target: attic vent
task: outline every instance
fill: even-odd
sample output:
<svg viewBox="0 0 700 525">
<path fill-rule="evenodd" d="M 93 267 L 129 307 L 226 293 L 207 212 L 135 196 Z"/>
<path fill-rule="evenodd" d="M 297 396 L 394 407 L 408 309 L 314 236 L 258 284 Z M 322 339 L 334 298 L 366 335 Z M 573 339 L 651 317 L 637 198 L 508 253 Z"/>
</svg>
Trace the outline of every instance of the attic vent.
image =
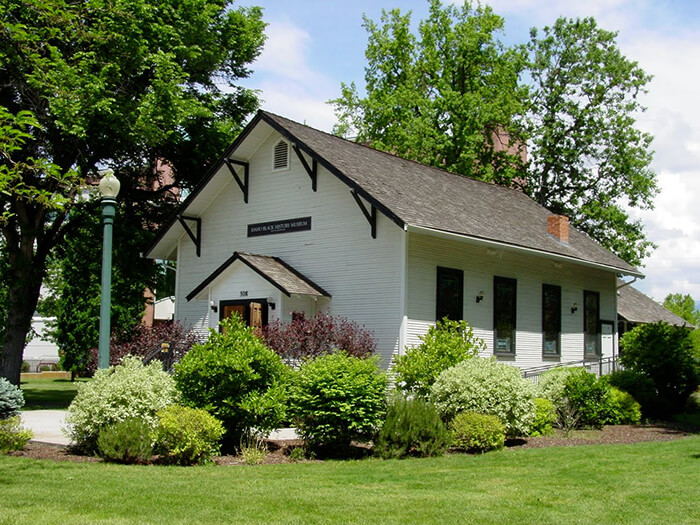
<svg viewBox="0 0 700 525">
<path fill-rule="evenodd" d="M 289 144 L 283 140 L 279 140 L 274 147 L 273 154 L 273 170 L 280 170 L 289 168 Z"/>
</svg>

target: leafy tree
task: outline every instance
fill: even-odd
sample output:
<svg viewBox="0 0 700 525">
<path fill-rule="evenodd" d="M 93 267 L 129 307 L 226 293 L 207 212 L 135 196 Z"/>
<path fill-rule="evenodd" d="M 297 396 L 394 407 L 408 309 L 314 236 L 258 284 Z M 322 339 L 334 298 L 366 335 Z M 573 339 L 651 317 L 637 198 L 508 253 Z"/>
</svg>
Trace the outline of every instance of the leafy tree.
<svg viewBox="0 0 700 525">
<path fill-rule="evenodd" d="M 260 8 L 232 8 L 227 0 L 108 1 L 100 0 L 8 0 L 0 3 L 0 76 L 4 79 L 0 88 L 0 194 L 0 230 L 8 271 L 3 282 L 7 295 L 6 330 L 0 362 L 0 374 L 18 384 L 22 352 L 50 254 L 73 227 L 71 209 L 83 191 L 82 182 L 94 183 L 93 169 L 111 165 L 122 182 L 121 203 L 156 202 L 171 189 L 169 184 L 154 185 L 155 179 L 163 180 L 162 164 L 170 167 L 178 184 L 189 188 L 202 176 L 204 166 L 215 159 L 240 128 L 242 121 L 258 106 L 255 92 L 235 86 L 236 81 L 249 75 L 248 65 L 259 54 L 264 38 Z M 164 215 L 150 216 L 142 227 L 154 228 Z"/>
<path fill-rule="evenodd" d="M 663 306 L 687 321 L 691 324 L 697 327 L 700 326 L 700 311 L 696 310 L 695 302 L 691 295 L 687 294 L 685 295 L 678 293 L 669 293 L 664 300 Z"/>
<path fill-rule="evenodd" d="M 379 24 L 364 16 L 364 26 L 368 34 L 365 98 L 360 96 L 354 84 L 343 84 L 341 97 L 333 101 L 339 122 L 334 132 L 344 135 L 356 132 L 358 141 L 371 143 L 372 147 L 458 173 L 508 185 L 522 167 L 518 147 L 511 148 L 521 136 L 517 118 L 524 110 L 526 90 L 518 84 L 518 76 L 524 64 L 524 54 L 519 50 L 507 49 L 496 37 L 503 27 L 503 19 L 493 13 L 490 7 L 473 7 L 467 2 L 461 7 L 443 6 L 439 0 L 431 0 L 428 18 L 420 22 L 417 36 L 411 32 L 411 15 L 401 13 L 398 9 L 383 11 Z"/>
<path fill-rule="evenodd" d="M 547 27 L 540 33 L 533 28 L 528 48 L 530 57 L 528 72 L 531 82 L 528 128 L 530 160 L 525 191 L 552 212 L 568 216 L 574 225 L 632 264 L 639 264 L 653 246 L 645 237 L 642 222 L 631 220 L 626 208 L 650 208 L 657 190 L 655 174 L 649 169 L 652 153 L 649 149 L 652 137 L 636 128 L 635 116 L 644 110 L 638 98 L 644 92 L 651 77 L 636 63 L 623 56 L 616 43 L 616 33 L 600 29 L 593 18 L 577 19 L 559 18 L 552 27 Z"/>
<path fill-rule="evenodd" d="M 552 212 L 569 216 L 572 224 L 632 264 L 638 264 L 654 248 L 644 235 L 642 223 L 629 218 L 628 208 L 650 208 L 657 189 L 655 174 L 649 169 L 651 136 L 637 129 L 635 118 L 644 109 L 638 100 L 651 77 L 618 50 L 616 33 L 600 29 L 592 18 L 572 20 L 561 18 L 541 32 L 533 29 L 528 45 L 507 48 L 496 37 L 503 27 L 503 20 L 487 7 L 441 5 L 440 0 L 431 0 L 429 16 L 419 24 L 417 35 L 411 31 L 410 16 L 397 10 L 384 11 L 378 24 L 364 17 L 367 40 L 364 97 L 354 84 L 341 84 L 341 97 L 332 101 L 339 121 L 334 131 L 345 136 L 356 132 L 358 141 L 371 143 L 373 147 L 460 174 L 520 188 Z M 522 163 L 525 143 L 528 149 L 526 170 Z"/>
<path fill-rule="evenodd" d="M 700 359 L 700 312 L 696 309 L 694 300 L 689 294 L 683 295 L 679 293 L 667 294 L 663 304 L 666 308 L 675 313 L 687 321 L 695 327 L 690 336 L 695 352 L 696 358 Z"/>
</svg>

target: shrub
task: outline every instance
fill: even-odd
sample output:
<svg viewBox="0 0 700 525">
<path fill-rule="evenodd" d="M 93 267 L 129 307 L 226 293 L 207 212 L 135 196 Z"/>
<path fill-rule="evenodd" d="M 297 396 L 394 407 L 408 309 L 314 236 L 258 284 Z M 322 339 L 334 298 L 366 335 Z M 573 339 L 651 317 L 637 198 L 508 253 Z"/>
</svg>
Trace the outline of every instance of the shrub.
<svg viewBox="0 0 700 525">
<path fill-rule="evenodd" d="M 537 385 L 537 391 L 539 396 L 552 402 L 557 407 L 560 405 L 565 394 L 564 393 L 566 382 L 570 374 L 575 373 L 580 370 L 585 370 L 582 368 L 558 367 L 547 371 L 540 376 Z"/>
<path fill-rule="evenodd" d="M 630 394 L 640 405 L 643 417 L 648 417 L 657 412 L 657 404 L 656 392 L 653 381 L 649 377 L 642 373 L 634 370 L 618 370 L 605 377 L 610 385 Z"/>
<path fill-rule="evenodd" d="M 696 390 L 700 381 L 700 366 L 694 352 L 689 329 L 682 327 L 672 326 L 666 323 L 660 322 L 653 324 L 643 324 L 624 334 L 620 342 L 622 350 L 620 360 L 625 367 L 646 374 L 653 382 L 661 402 L 674 412 L 682 410 L 688 397 Z"/>
<path fill-rule="evenodd" d="M 547 399 L 543 398 L 534 398 L 535 408 L 535 417 L 532 424 L 530 432 L 530 436 L 545 436 L 553 433 L 553 425 L 555 425 L 557 421 L 557 412 L 554 403 Z"/>
<path fill-rule="evenodd" d="M 630 394 L 615 387 L 610 387 L 609 394 L 610 398 L 609 405 L 609 413 L 606 423 L 615 425 L 618 424 L 638 424 L 641 420 L 641 411 L 640 404 Z"/>
<path fill-rule="evenodd" d="M 144 464 L 150 461 L 153 451 L 153 443 L 152 430 L 149 422 L 139 417 L 133 417 L 102 427 L 97 442 L 97 454 L 107 462 L 127 464 Z"/>
<path fill-rule="evenodd" d="M 477 413 L 468 411 L 459 414 L 450 422 L 450 429 L 452 433 L 452 444 L 456 447 L 471 452 L 484 452 L 503 448 L 505 440 L 505 427 L 502 422 L 497 416 Z"/>
<path fill-rule="evenodd" d="M 138 356 L 142 358 L 148 357 L 156 353 L 156 358 L 166 360 L 166 368 L 171 368 L 173 364 L 179 362 L 184 355 L 188 352 L 197 341 L 197 337 L 194 331 L 187 329 L 179 322 L 173 322 L 152 326 L 138 325 L 128 334 L 113 333 L 110 339 L 110 366 L 118 366 L 127 355 Z M 88 359 L 87 370 L 93 374 L 97 369 L 98 359 L 98 348 L 92 348 Z M 161 355 L 159 351 L 163 342 L 169 343 L 169 351 Z"/>
<path fill-rule="evenodd" d="M 594 374 L 577 368 L 574 372 L 570 373 L 566 379 L 564 394 L 578 415 L 580 426 L 600 428 L 610 420 L 612 407 L 612 402 L 610 394 L 610 388 L 606 381 L 598 379 Z"/>
<path fill-rule="evenodd" d="M 31 368 L 31 367 L 30 363 L 26 361 L 22 361 L 21 368 L 21 373 L 26 373 L 30 372 Z"/>
<path fill-rule="evenodd" d="M 19 416 L 14 416 L 0 420 L 0 453 L 4 454 L 10 451 L 23 450 L 27 443 L 33 436 L 32 431 L 21 426 L 21 420 Z"/>
<path fill-rule="evenodd" d="M 0 420 L 11 418 L 19 414 L 20 409 L 25 405 L 23 394 L 19 388 L 8 381 L 7 379 L 0 377 Z"/>
<path fill-rule="evenodd" d="M 499 363 L 493 358 L 472 358 L 442 372 L 431 389 L 430 399 L 435 405 L 444 420 L 450 420 L 461 412 L 470 411 L 498 416 L 505 424 L 507 436 L 527 435 L 535 415 L 534 398 L 535 391 L 534 386 L 529 380 L 523 379 L 519 370 L 515 367 Z"/>
<path fill-rule="evenodd" d="M 467 359 L 478 356 L 479 352 L 485 348 L 483 341 L 476 337 L 466 321 L 453 321 L 445 318 L 429 328 L 428 332 L 420 338 L 422 342 L 419 346 L 408 349 L 404 355 L 395 358 L 393 371 L 396 375 L 397 386 L 404 391 L 418 395 L 425 398 L 429 395 L 431 387 L 439 375 L 445 370 Z"/>
<path fill-rule="evenodd" d="M 399 395 L 392 397 L 388 403 L 386 417 L 378 436 L 377 442 L 374 448 L 374 453 L 384 459 L 401 458 L 408 456 L 427 457 L 442 455 L 450 443 L 451 437 L 449 432 L 440 418 L 434 406 L 419 398 L 407 399 Z"/>
<path fill-rule="evenodd" d="M 156 445 L 156 452 L 160 454 L 164 462 L 185 465 L 202 464 L 219 452 L 219 442 L 224 433 L 223 424 L 203 409 L 195 409 L 176 405 L 172 405 L 156 413 L 158 420 L 154 434 Z"/>
<path fill-rule="evenodd" d="M 226 431 L 225 439 L 228 447 L 236 447 L 248 429 L 255 428 L 262 432 L 268 432 L 278 426 L 285 416 L 286 390 L 290 372 L 279 356 L 265 345 L 237 315 L 221 322 L 223 333 L 211 331 L 209 339 L 205 343 L 194 346 L 175 367 L 174 377 L 185 405 L 195 408 L 202 408 L 222 422 Z"/>
<path fill-rule="evenodd" d="M 371 332 L 354 322 L 342 317 L 335 317 L 320 313 L 311 318 L 307 319 L 303 313 L 293 312 L 293 322 L 286 323 L 276 320 L 264 327 L 262 333 L 265 343 L 282 357 L 287 364 L 297 365 L 305 358 L 310 358 L 329 354 L 341 349 L 349 355 L 357 357 L 368 357 L 376 351 L 376 343 Z"/>
<path fill-rule="evenodd" d="M 339 352 L 305 361 L 295 374 L 290 397 L 290 411 L 299 433 L 311 448 L 333 450 L 341 450 L 350 445 L 351 440 L 365 441 L 371 438 L 381 423 L 385 408 L 386 375 L 379 370 L 377 358 L 362 359 Z"/>
<path fill-rule="evenodd" d="M 151 429 L 155 427 L 157 412 L 177 401 L 177 393 L 173 379 L 163 371 L 160 363 L 156 362 L 144 366 L 138 357 L 125 357 L 120 365 L 106 369 L 98 370 L 93 380 L 80 385 L 77 395 L 69 407 L 66 419 L 66 433 L 73 441 L 77 449 L 87 453 L 95 452 L 100 431 L 105 426 L 138 417 L 144 419 Z"/>
</svg>

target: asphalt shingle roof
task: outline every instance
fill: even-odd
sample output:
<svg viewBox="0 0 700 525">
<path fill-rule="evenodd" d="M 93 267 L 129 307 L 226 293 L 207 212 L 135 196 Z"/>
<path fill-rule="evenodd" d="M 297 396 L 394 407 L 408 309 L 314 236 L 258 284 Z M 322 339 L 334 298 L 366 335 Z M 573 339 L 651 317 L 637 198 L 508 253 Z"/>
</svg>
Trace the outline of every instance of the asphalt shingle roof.
<svg viewBox="0 0 700 525">
<path fill-rule="evenodd" d="M 208 286 L 232 264 L 239 260 L 255 271 L 288 296 L 294 294 L 331 297 L 327 292 L 277 257 L 252 254 L 244 252 L 236 252 L 230 257 L 193 290 L 186 297 L 188 302 Z"/>
<path fill-rule="evenodd" d="M 673 325 L 693 327 L 686 320 L 672 312 L 663 306 L 631 286 L 626 286 L 618 290 L 618 314 L 628 321 L 638 323 L 652 323 L 663 321 Z"/>
<path fill-rule="evenodd" d="M 259 117 L 315 157 L 330 171 L 358 186 L 380 205 L 379 210 L 406 224 L 434 229 L 570 257 L 615 268 L 624 273 L 640 274 L 638 270 L 584 234 L 570 227 L 569 243 L 563 243 L 547 232 L 547 219 L 552 213 L 518 190 L 483 182 L 411 161 L 346 140 L 261 110 Z"/>
</svg>

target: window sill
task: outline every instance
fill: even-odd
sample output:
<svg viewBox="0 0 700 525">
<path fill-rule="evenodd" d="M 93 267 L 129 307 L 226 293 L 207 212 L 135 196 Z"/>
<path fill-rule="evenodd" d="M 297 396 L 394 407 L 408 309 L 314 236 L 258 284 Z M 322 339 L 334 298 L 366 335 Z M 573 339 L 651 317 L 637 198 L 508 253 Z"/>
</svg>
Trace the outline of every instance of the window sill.
<svg viewBox="0 0 700 525">
<path fill-rule="evenodd" d="M 494 352 L 494 356 L 501 358 L 515 358 L 516 356 L 515 352 Z"/>
<path fill-rule="evenodd" d="M 596 354 L 584 354 L 584 359 L 587 360 L 597 360 L 602 359 L 602 355 Z"/>
<path fill-rule="evenodd" d="M 561 361 L 561 355 L 547 354 L 543 354 L 542 357 L 543 360 L 554 361 Z"/>
</svg>

